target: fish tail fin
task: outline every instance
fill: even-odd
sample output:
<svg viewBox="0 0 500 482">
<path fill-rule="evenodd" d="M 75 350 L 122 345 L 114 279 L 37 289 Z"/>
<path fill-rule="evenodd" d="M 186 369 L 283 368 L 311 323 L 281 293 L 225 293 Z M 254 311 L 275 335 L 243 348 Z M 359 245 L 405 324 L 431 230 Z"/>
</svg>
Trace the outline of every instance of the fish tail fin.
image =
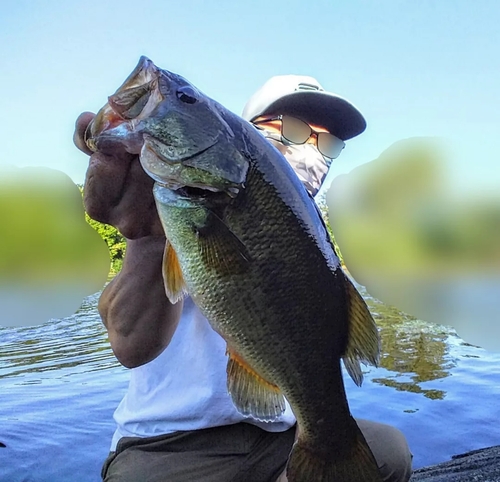
<svg viewBox="0 0 500 482">
<path fill-rule="evenodd" d="M 375 459 L 362 434 L 358 429 L 355 442 L 349 451 L 344 450 L 329 454 L 311 449 L 301 444 L 300 437 L 294 446 L 290 456 L 287 468 L 287 482 L 383 482 Z"/>
</svg>

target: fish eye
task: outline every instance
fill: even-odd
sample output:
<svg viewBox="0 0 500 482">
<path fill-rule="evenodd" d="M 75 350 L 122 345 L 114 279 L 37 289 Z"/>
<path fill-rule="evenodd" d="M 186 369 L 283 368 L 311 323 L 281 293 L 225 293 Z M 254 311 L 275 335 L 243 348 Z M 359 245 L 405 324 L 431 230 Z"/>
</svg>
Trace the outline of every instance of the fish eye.
<svg viewBox="0 0 500 482">
<path fill-rule="evenodd" d="M 193 104 L 197 102 L 197 95 L 194 89 L 190 86 L 186 85 L 181 87 L 177 90 L 177 96 L 182 102 L 190 104 Z"/>
</svg>

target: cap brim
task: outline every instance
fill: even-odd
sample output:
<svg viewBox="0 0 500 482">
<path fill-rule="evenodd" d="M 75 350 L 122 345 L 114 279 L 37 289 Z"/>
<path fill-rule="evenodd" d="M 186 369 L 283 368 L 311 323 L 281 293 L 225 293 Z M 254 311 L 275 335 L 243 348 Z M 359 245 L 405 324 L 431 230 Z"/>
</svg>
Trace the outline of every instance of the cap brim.
<svg viewBox="0 0 500 482">
<path fill-rule="evenodd" d="M 366 127 L 366 121 L 360 112 L 348 101 L 338 96 L 325 92 L 308 92 L 294 92 L 284 96 L 269 105 L 261 115 L 288 115 L 297 117 L 307 122 L 322 126 L 329 130 L 333 134 L 343 140 L 348 140 L 362 133 Z"/>
</svg>

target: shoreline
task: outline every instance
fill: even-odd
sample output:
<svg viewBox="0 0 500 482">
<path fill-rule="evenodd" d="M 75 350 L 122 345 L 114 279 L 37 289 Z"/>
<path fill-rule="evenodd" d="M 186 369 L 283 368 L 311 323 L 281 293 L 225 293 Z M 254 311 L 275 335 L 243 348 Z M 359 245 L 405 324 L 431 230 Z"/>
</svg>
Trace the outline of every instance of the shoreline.
<svg viewBox="0 0 500 482">
<path fill-rule="evenodd" d="M 452 456 L 451 460 L 435 465 L 416 469 L 411 477 L 410 482 L 469 482 L 475 481 L 492 482 L 500 482 L 500 445 L 497 445 Z"/>
</svg>

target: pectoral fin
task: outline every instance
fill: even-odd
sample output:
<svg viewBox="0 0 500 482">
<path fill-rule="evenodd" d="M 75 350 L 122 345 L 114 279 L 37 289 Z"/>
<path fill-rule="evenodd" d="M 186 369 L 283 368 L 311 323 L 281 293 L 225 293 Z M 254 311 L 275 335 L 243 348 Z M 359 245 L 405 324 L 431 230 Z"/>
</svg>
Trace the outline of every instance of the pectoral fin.
<svg viewBox="0 0 500 482">
<path fill-rule="evenodd" d="M 244 415 L 250 415 L 262 421 L 273 421 L 285 411 L 285 400 L 278 387 L 263 378 L 256 372 L 237 354 L 228 348 L 229 359 L 227 367 L 227 382 L 228 390 L 238 411 Z"/>
<path fill-rule="evenodd" d="M 344 364 L 349 374 L 355 383 L 359 386 L 362 384 L 363 376 L 360 364 L 361 363 L 377 366 L 379 360 L 380 348 L 380 340 L 377 327 L 364 300 L 355 287 L 345 274 L 349 315 L 348 343 L 343 358 Z"/>
<path fill-rule="evenodd" d="M 184 298 L 187 293 L 186 287 L 177 255 L 171 244 L 167 240 L 165 248 L 163 259 L 162 271 L 166 294 L 171 303 L 174 304 L 178 301 Z"/>
<path fill-rule="evenodd" d="M 200 253 L 206 265 L 223 274 L 233 274 L 242 273 L 247 270 L 250 259 L 245 245 L 240 240 L 215 213 L 210 212 L 207 218 L 207 224 L 198 229 L 198 237 Z"/>
</svg>

